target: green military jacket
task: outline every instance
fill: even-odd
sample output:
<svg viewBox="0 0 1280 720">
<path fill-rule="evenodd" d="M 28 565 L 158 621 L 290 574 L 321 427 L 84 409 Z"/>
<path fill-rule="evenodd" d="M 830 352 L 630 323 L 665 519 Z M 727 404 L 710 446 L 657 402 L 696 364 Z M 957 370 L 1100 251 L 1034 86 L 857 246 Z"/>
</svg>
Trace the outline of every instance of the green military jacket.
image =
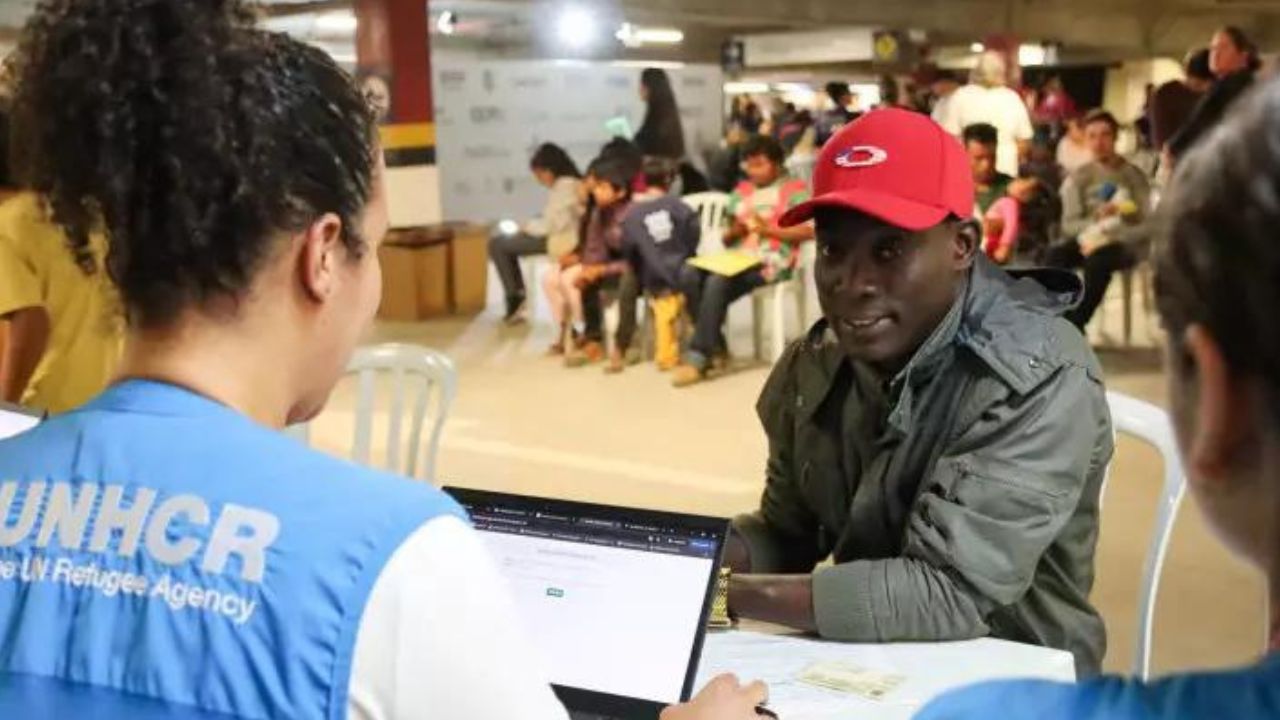
<svg viewBox="0 0 1280 720">
<path fill-rule="evenodd" d="M 753 573 L 808 573 L 830 558 L 813 576 L 814 608 L 820 634 L 829 638 L 859 642 L 936 641 L 992 636 L 1071 651 L 1083 676 L 1097 672 L 1106 647 L 1103 621 L 1089 602 L 1098 529 L 1100 489 L 1113 451 L 1113 436 L 1099 364 L 1080 332 L 1058 316 L 1077 299 L 1081 285 L 1074 275 L 1049 270 L 1007 274 L 981 257 L 951 312 L 903 370 L 888 383 L 846 357 L 823 321 L 788 351 L 772 373 L 757 406 L 769 443 L 767 482 L 760 509 L 733 522 L 750 549 Z"/>
</svg>

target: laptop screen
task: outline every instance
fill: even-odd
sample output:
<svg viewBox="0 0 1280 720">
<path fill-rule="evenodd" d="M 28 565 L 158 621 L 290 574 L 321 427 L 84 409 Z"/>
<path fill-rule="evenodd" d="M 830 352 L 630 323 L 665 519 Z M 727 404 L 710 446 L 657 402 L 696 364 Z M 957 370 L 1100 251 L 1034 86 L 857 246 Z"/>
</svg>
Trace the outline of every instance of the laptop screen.
<svg viewBox="0 0 1280 720">
<path fill-rule="evenodd" d="M 493 493 L 450 491 L 467 508 L 513 590 L 524 625 L 548 663 L 552 683 L 556 686 L 667 704 L 686 699 L 695 674 L 710 596 L 727 527 L 725 520 L 526 498 Z"/>
<path fill-rule="evenodd" d="M 40 418 L 31 412 L 5 404 L 0 403 L 0 440 L 20 434 L 34 427 L 39 423 Z"/>
</svg>

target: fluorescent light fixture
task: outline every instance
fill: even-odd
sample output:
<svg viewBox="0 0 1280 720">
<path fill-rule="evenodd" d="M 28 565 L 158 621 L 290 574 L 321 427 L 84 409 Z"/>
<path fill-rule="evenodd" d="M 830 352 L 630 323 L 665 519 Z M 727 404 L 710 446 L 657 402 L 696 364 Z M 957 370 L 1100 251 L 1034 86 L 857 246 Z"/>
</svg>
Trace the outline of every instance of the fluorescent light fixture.
<svg viewBox="0 0 1280 720">
<path fill-rule="evenodd" d="M 498 229 L 500 234 L 506 236 L 514 236 L 519 233 L 520 227 L 519 223 L 517 221 L 510 219 L 503 219 L 498 224 Z"/>
<path fill-rule="evenodd" d="M 1040 66 L 1046 64 L 1047 54 L 1045 46 L 1033 44 L 1021 44 L 1018 50 L 1018 61 L 1020 66 Z"/>
<path fill-rule="evenodd" d="M 724 92 L 728 94 L 760 94 L 768 92 L 771 87 L 766 83 L 760 82 L 737 81 L 739 82 L 728 82 L 724 84 Z"/>
<path fill-rule="evenodd" d="M 457 15 L 455 12 L 446 10 L 439 15 L 436 24 L 437 30 L 444 35 L 452 35 L 456 32 L 457 20 Z"/>
<path fill-rule="evenodd" d="M 354 13 L 347 11 L 338 11 L 321 14 L 315 18 L 315 29 L 332 32 L 355 32 L 358 27 L 358 20 Z"/>
<path fill-rule="evenodd" d="M 985 45 L 980 42 L 973 42 L 970 47 L 971 52 L 976 54 L 981 53 L 985 51 Z"/>
<path fill-rule="evenodd" d="M 655 68 L 675 70 L 685 68 L 686 64 L 682 62 L 674 61 L 657 61 L 635 60 L 613 60 L 608 64 L 613 67 L 628 68 Z"/>
<path fill-rule="evenodd" d="M 562 43 L 571 48 L 581 49 L 590 45 L 594 39 L 597 31 L 596 22 L 592 15 L 583 8 L 568 8 L 561 15 L 558 21 L 557 28 L 558 35 Z"/>
<path fill-rule="evenodd" d="M 615 35 L 618 40 L 628 47 L 636 47 L 648 44 L 678 44 L 684 41 L 684 32 L 674 28 L 648 28 L 636 26 L 630 23 L 623 23 Z"/>
</svg>

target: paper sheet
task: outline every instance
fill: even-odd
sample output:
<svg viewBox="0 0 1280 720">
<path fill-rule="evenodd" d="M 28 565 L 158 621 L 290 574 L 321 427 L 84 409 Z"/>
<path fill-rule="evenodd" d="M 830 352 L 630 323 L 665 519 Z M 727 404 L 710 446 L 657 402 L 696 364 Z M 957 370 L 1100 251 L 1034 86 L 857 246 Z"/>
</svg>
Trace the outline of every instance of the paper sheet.
<svg viewBox="0 0 1280 720">
<path fill-rule="evenodd" d="M 1074 662 L 1070 653 L 989 639 L 950 643 L 872 645 L 833 643 L 806 638 L 739 631 L 709 633 L 702 654 L 697 688 L 721 673 L 732 672 L 744 680 L 761 679 L 770 686 L 769 706 L 785 720 L 834 720 L 838 718 L 857 718 L 861 720 L 909 720 L 926 702 L 951 689 L 979 681 L 1003 678 L 1029 678 L 1074 681 Z M 797 679 L 813 662 L 844 662 L 881 672 L 906 676 L 906 680 L 878 702 L 801 683 Z"/>
<path fill-rule="evenodd" d="M 736 251 L 726 251 L 722 252 L 702 255 L 690 259 L 688 263 L 693 266 L 724 277 L 734 277 L 762 263 L 759 257 Z"/>
</svg>

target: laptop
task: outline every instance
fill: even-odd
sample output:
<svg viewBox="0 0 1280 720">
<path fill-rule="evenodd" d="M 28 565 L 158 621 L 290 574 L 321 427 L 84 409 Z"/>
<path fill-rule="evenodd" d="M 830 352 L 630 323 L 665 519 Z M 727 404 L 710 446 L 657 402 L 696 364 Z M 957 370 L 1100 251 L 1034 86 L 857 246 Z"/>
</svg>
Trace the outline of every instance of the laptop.
<svg viewBox="0 0 1280 720">
<path fill-rule="evenodd" d="M 554 690 L 575 720 L 654 720 L 666 706 L 688 700 L 692 694 L 729 521 L 724 519 L 561 501 L 482 491 L 445 488 L 468 511 L 512 589 L 521 618 L 546 661 Z"/>
<path fill-rule="evenodd" d="M 0 440 L 15 436 L 33 428 L 40 422 L 42 415 L 36 411 L 18 406 L 0 402 Z"/>
</svg>

